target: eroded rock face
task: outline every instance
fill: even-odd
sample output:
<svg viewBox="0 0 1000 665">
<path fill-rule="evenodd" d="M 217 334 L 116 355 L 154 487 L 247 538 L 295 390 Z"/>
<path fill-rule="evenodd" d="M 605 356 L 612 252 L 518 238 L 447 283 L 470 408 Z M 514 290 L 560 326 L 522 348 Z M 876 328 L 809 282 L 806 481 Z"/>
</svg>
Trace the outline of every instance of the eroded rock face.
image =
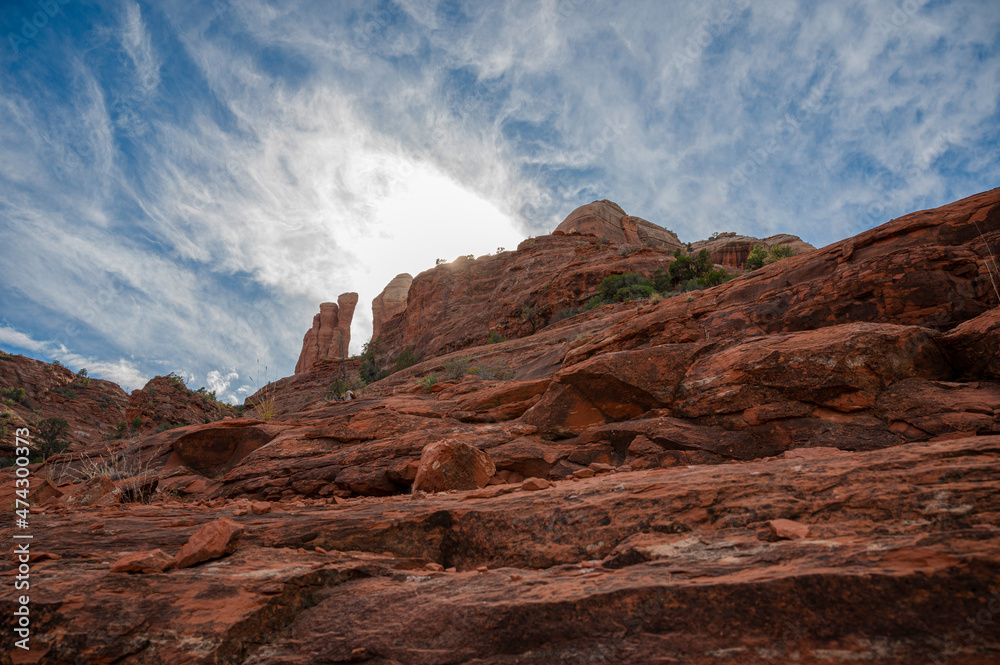
<svg viewBox="0 0 1000 665">
<path fill-rule="evenodd" d="M 306 333 L 303 340 L 303 346 L 295 368 L 295 373 L 301 373 L 312 367 L 317 361 L 328 358 L 335 359 L 346 358 L 349 352 L 351 324 L 359 295 L 353 292 L 339 295 L 337 304 L 330 302 L 320 304 L 320 313 L 314 316 L 312 327 Z"/>
<path fill-rule="evenodd" d="M 720 265 L 739 269 L 743 268 L 754 245 L 762 245 L 766 251 L 777 245 L 788 246 L 792 251 L 793 255 L 803 254 L 816 249 L 813 245 L 805 242 L 797 236 L 786 234 L 778 234 L 761 239 L 737 234 L 732 232 L 724 232 L 711 239 L 692 242 L 692 253 L 697 253 L 703 249 L 709 251 L 713 263 Z"/>
<path fill-rule="evenodd" d="M 406 272 L 395 277 L 372 302 L 373 324 L 372 340 L 378 340 L 384 323 L 405 310 L 409 289 L 414 278 Z"/>
<path fill-rule="evenodd" d="M 601 200 L 582 206 L 572 212 L 555 228 L 554 234 L 585 234 L 594 235 L 603 242 L 618 245 L 647 245 L 671 250 L 682 248 L 683 244 L 673 232 L 641 218 L 628 215 L 619 205 L 607 200 Z"/>
</svg>

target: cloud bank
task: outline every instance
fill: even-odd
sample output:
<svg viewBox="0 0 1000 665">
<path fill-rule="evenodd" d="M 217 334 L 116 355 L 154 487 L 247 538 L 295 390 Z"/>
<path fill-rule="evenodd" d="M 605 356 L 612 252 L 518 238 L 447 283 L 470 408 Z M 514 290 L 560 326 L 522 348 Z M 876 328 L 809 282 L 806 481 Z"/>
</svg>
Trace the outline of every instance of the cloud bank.
<svg viewBox="0 0 1000 665">
<path fill-rule="evenodd" d="M 556 1 L 495 3 L 408 1 L 362 3 L 109 0 L 97 3 L 68 2 L 38 24 L 36 2 L 5 3 L 0 12 L 4 40 L 0 87 L 0 345 L 137 387 L 154 375 L 174 371 L 231 399 L 242 399 L 259 362 L 274 377 L 290 374 L 317 305 L 347 291 L 360 292 L 351 351 L 371 336 L 370 301 L 395 274 L 430 269 L 436 259 L 491 252 L 552 228 L 576 206 L 604 197 L 691 240 L 727 229 L 755 235 L 793 232 L 819 247 L 906 213 L 997 186 L 1000 114 L 1000 8 L 991 2 L 819 2 L 720 0 L 710 3 Z"/>
</svg>

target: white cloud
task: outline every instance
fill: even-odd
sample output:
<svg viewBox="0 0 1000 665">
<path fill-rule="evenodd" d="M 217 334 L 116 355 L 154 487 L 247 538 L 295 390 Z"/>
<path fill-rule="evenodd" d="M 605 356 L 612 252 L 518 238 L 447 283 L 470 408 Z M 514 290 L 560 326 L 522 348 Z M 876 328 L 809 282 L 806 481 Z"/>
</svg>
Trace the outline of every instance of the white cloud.
<svg viewBox="0 0 1000 665">
<path fill-rule="evenodd" d="M 118 383 L 127 392 L 144 386 L 151 377 L 144 374 L 135 363 L 123 358 L 112 361 L 95 359 L 72 352 L 61 343 L 53 340 L 36 340 L 29 335 L 8 326 L 0 327 L 0 344 L 27 350 L 43 357 L 59 362 L 73 371 L 87 369 L 89 376 Z"/>
</svg>

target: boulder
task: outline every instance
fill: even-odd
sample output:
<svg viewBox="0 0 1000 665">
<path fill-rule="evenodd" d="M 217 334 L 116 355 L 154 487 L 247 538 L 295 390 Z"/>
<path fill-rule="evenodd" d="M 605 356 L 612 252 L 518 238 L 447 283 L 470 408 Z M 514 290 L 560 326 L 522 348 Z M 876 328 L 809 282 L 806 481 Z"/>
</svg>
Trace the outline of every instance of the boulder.
<svg viewBox="0 0 1000 665">
<path fill-rule="evenodd" d="M 187 568 L 209 560 L 220 558 L 234 553 L 244 532 L 244 527 L 225 517 L 216 520 L 205 525 L 194 534 L 182 547 L 174 557 L 172 567 L 177 568 Z"/>
<path fill-rule="evenodd" d="M 111 567 L 111 572 L 139 573 L 161 573 L 172 566 L 174 559 L 159 549 L 154 549 L 134 553 L 123 556 L 113 563 Z"/>
<path fill-rule="evenodd" d="M 413 491 L 438 492 L 450 490 L 463 490 L 484 488 L 496 471 L 496 467 L 488 454 L 463 441 L 457 440 L 445 440 L 429 444 L 423 449 L 413 486 Z"/>
</svg>

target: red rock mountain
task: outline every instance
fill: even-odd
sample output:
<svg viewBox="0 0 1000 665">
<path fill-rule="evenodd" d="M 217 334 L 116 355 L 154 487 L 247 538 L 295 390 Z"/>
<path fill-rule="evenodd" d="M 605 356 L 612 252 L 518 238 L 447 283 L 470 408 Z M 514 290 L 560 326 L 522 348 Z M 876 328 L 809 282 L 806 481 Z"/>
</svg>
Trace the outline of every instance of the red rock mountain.
<svg viewBox="0 0 1000 665">
<path fill-rule="evenodd" d="M 337 359 L 347 356 L 350 343 L 352 318 L 359 298 L 358 293 L 344 293 L 339 296 L 337 303 L 328 302 L 320 304 L 320 312 L 314 316 L 312 327 L 306 333 L 303 340 L 303 346 L 295 368 L 295 373 L 300 373 L 307 370 L 320 359 L 329 358 Z"/>
<path fill-rule="evenodd" d="M 387 365 L 410 349 L 419 361 L 365 387 L 351 401 L 334 401 L 322 390 L 345 368 L 329 357 L 268 387 L 250 401 L 273 400 L 269 418 L 236 418 L 149 434 L 122 446 L 121 460 L 141 460 L 143 471 L 65 482 L 85 461 L 69 453 L 32 467 L 33 525 L 46 534 L 33 558 L 34 640 L 45 662 L 270 663 L 362 662 L 383 663 L 687 663 L 828 662 L 985 664 L 995 662 L 1000 556 L 1000 294 L 994 256 L 1000 248 L 999 188 L 937 209 L 913 213 L 832 245 L 774 263 L 715 287 L 662 299 L 629 301 L 573 312 L 609 273 L 653 270 L 670 261 L 668 250 L 649 246 L 625 253 L 592 235 L 560 233 L 523 242 L 516 251 L 439 266 L 413 278 L 404 311 L 383 322 L 380 338 Z M 208 533 L 242 534 L 190 569 L 168 568 Z M 16 602 L 0 597 L 8 632 Z M 444 492 L 411 491 L 418 476 Z M 14 478 L 8 471 L 0 491 L 13 498 Z"/>
</svg>

